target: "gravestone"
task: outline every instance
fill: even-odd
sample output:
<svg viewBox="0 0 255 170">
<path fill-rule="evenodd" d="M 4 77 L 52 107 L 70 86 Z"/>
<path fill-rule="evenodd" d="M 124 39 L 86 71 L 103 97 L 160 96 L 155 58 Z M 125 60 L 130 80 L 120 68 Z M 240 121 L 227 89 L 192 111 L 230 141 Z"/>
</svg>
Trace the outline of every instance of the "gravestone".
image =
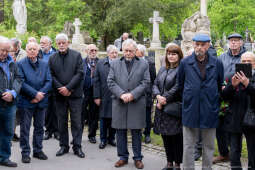
<svg viewBox="0 0 255 170">
<path fill-rule="evenodd" d="M 251 51 L 252 53 L 253 49 L 253 46 L 251 41 L 250 40 L 249 33 L 251 32 L 247 29 L 249 28 L 246 28 L 245 35 L 245 40 L 244 47 L 245 47 L 247 51 Z"/>
<path fill-rule="evenodd" d="M 138 32 L 137 35 L 137 39 L 139 43 L 140 44 L 144 44 L 144 41 L 143 32 Z"/>
<path fill-rule="evenodd" d="M 201 0 L 200 3 L 200 11 L 202 16 L 207 16 L 207 0 Z"/>
<path fill-rule="evenodd" d="M 151 43 L 151 47 L 154 48 L 161 48 L 161 43 L 159 37 L 160 37 L 159 30 L 159 23 L 163 23 L 163 18 L 161 17 L 159 17 L 159 13 L 158 11 L 154 11 L 153 14 L 153 18 L 151 18 L 150 17 L 149 22 L 153 24 L 153 34 Z"/>
<path fill-rule="evenodd" d="M 73 35 L 75 32 L 75 28 L 73 24 L 71 23 L 73 22 L 67 21 L 66 21 L 64 25 L 64 28 L 62 32 L 66 34 L 70 40 L 71 38 L 72 40 Z"/>
<path fill-rule="evenodd" d="M 90 37 L 89 32 L 85 31 L 82 31 L 81 33 L 83 37 L 85 45 L 86 44 L 92 44 L 93 43 L 93 39 Z"/>
<path fill-rule="evenodd" d="M 79 18 L 75 18 L 75 20 L 73 24 L 75 28 L 75 32 L 72 39 L 72 44 L 84 44 L 84 40 L 82 34 L 80 32 L 80 27 L 82 24 Z"/>
<path fill-rule="evenodd" d="M 14 0 L 13 5 L 12 3 L 13 14 L 17 24 L 16 27 L 16 32 L 21 35 L 26 33 L 27 29 L 27 11 L 26 7 L 25 0 Z"/>
</svg>

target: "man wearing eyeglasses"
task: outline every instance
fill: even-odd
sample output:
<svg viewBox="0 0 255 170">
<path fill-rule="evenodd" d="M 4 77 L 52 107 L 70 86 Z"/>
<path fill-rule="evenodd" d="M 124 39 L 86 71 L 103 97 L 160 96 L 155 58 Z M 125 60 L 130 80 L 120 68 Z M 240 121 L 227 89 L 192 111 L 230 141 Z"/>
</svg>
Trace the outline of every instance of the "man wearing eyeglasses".
<svg viewBox="0 0 255 170">
<path fill-rule="evenodd" d="M 97 57 L 97 53 L 98 49 L 95 44 L 91 44 L 87 46 L 87 57 L 83 60 L 84 76 L 84 80 L 83 89 L 84 93 L 83 106 L 81 121 L 82 127 L 80 137 L 82 137 L 82 133 L 84 128 L 85 122 L 86 119 L 88 123 L 88 134 L 89 142 L 95 144 L 96 142 L 96 137 L 95 139 L 97 128 L 98 130 L 99 111 L 99 107 L 94 103 L 93 92 L 93 80 L 92 78 L 94 74 L 96 67 L 96 65 L 99 59 Z"/>
</svg>

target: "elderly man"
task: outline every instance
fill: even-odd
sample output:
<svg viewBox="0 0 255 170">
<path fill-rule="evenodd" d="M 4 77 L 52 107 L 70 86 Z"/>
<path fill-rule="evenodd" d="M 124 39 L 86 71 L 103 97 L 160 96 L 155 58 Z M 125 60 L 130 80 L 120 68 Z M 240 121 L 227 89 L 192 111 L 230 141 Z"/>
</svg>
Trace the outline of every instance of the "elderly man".
<svg viewBox="0 0 255 170">
<path fill-rule="evenodd" d="M 228 36 L 229 50 L 221 55 L 220 54 L 219 58 L 222 62 L 224 67 L 224 81 L 227 81 L 228 78 L 233 76 L 235 73 L 235 65 L 236 63 L 240 63 L 241 59 L 241 55 L 246 51 L 243 47 L 243 43 L 241 34 L 235 33 Z M 219 119 L 220 119 L 218 128 L 216 130 L 216 136 L 217 140 L 218 148 L 220 155 L 214 158 L 213 163 L 217 163 L 227 161 L 229 160 L 229 151 L 228 147 L 230 144 L 230 138 L 229 134 L 225 129 L 225 117 L 224 115 L 220 115 Z"/>
<path fill-rule="evenodd" d="M 14 55 L 11 57 L 15 58 L 13 59 L 18 62 L 19 61 L 27 56 L 26 51 L 21 48 L 21 40 L 20 40 L 16 38 L 12 38 L 11 40 L 12 46 L 12 52 L 14 52 Z"/>
<path fill-rule="evenodd" d="M 45 132 L 44 140 L 47 140 L 51 138 L 54 133 L 54 137 L 59 140 L 58 123 L 56 112 L 56 106 L 54 98 L 54 94 L 52 91 L 49 93 L 49 97 L 48 108 L 46 112 L 45 125 L 46 129 Z M 41 49 L 39 50 L 38 57 L 48 63 L 50 56 L 54 54 L 56 51 L 57 50 L 53 47 L 52 46 L 52 41 L 50 37 L 46 36 L 42 36 L 40 40 L 40 45 Z"/>
<path fill-rule="evenodd" d="M 126 33 L 122 33 L 124 34 L 119 38 L 114 41 L 114 45 L 118 48 L 119 51 L 122 51 L 122 44 L 124 41 L 128 39 L 129 35 L 129 34 L 125 32 Z"/>
<path fill-rule="evenodd" d="M 88 134 L 89 142 L 94 144 L 95 142 L 96 144 L 96 138 L 95 138 L 98 127 L 99 111 L 99 107 L 94 103 L 93 92 L 93 84 L 92 78 L 94 74 L 98 60 L 97 55 L 98 48 L 93 44 L 91 44 L 87 46 L 87 54 L 88 56 L 83 60 L 84 68 L 84 82 L 83 87 L 84 93 L 83 106 L 82 117 L 81 121 L 82 127 L 80 137 L 82 137 L 82 135 L 85 123 L 85 118 L 88 122 Z"/>
<path fill-rule="evenodd" d="M 100 108 L 100 138 L 101 142 L 99 146 L 100 150 L 105 148 L 107 144 L 109 144 L 113 146 L 116 146 L 115 140 L 115 136 L 116 130 L 111 127 L 112 117 L 112 101 L 111 96 L 112 94 L 108 88 L 107 83 L 107 79 L 110 68 L 110 64 L 118 57 L 118 49 L 114 45 L 110 45 L 107 47 L 107 51 L 108 57 L 105 58 L 100 60 L 97 64 L 93 80 L 94 86 L 93 84 L 94 94 L 94 101 Z"/>
<path fill-rule="evenodd" d="M 151 142 L 150 136 L 151 126 L 151 109 L 153 104 L 152 95 L 152 89 L 154 81 L 156 77 L 156 72 L 155 63 L 151 57 L 145 56 L 146 51 L 146 47 L 144 45 L 138 44 L 137 47 L 136 56 L 144 59 L 148 62 L 149 66 L 150 78 L 151 82 L 150 87 L 147 88 L 146 93 L 146 127 L 144 131 L 145 141 L 147 144 Z"/>
<path fill-rule="evenodd" d="M 56 36 L 56 44 L 58 48 L 58 51 L 50 57 L 49 62 L 53 84 L 53 89 L 56 96 L 56 113 L 58 117 L 60 138 L 60 150 L 56 154 L 56 156 L 61 156 L 69 152 L 69 146 L 68 123 L 68 110 L 70 110 L 71 125 L 71 129 L 73 140 L 73 148 L 74 154 L 81 158 L 86 157 L 81 148 L 81 140 L 80 136 L 81 126 L 81 115 L 82 103 L 83 91 L 82 87 L 83 83 L 83 68 L 81 54 L 78 52 L 68 48 L 68 38 L 66 34 L 61 33 Z"/>
<path fill-rule="evenodd" d="M 15 113 L 16 111 L 15 100 L 20 89 L 22 80 L 18 72 L 18 68 L 12 59 L 8 54 L 11 46 L 11 43 L 7 37 L 0 36 L 0 126 L 0 165 L 10 167 L 17 167 L 17 164 L 9 159 L 11 154 L 11 140 L 13 136 L 14 132 L 15 120 Z"/>
<path fill-rule="evenodd" d="M 23 82 L 18 102 L 18 106 L 20 113 L 21 118 L 20 137 L 20 143 L 22 158 L 22 163 L 30 163 L 31 160 L 30 155 L 31 150 L 29 143 L 29 137 L 32 118 L 34 122 L 33 143 L 33 157 L 37 158 L 41 160 L 47 160 L 48 158 L 42 150 L 43 146 L 42 144 L 44 132 L 44 126 L 45 114 L 47 109 L 48 99 L 48 93 L 51 88 L 52 79 L 51 78 L 48 63 L 44 61 L 37 58 L 39 50 L 39 44 L 32 42 L 26 45 L 27 57 L 18 62 L 18 65 Z"/>
<path fill-rule="evenodd" d="M 214 56 L 207 52 L 210 45 L 210 37 L 204 34 L 197 34 L 193 39 L 193 43 L 194 51 L 191 56 L 189 56 L 183 59 L 180 64 L 178 74 L 178 81 L 180 89 L 182 93 L 182 112 L 183 134 L 184 149 L 183 158 L 183 166 L 185 170 L 194 169 L 194 156 L 190 156 L 194 154 L 194 145 L 198 138 L 199 132 L 201 129 L 202 143 L 203 147 L 202 156 L 202 169 L 211 169 L 214 150 L 214 145 L 215 133 L 218 123 L 219 105 L 220 107 L 219 99 L 219 95 L 223 81 L 223 66 L 220 60 L 219 60 Z"/>
<path fill-rule="evenodd" d="M 34 37 L 29 37 L 27 41 L 29 44 L 29 42 L 33 42 L 37 43 L 37 39 Z"/>
<path fill-rule="evenodd" d="M 123 47 L 124 56 L 112 62 L 110 70 L 107 81 L 109 88 L 113 95 L 112 98 L 112 127 L 116 129 L 117 136 L 117 150 L 120 160 L 115 163 L 115 167 L 121 167 L 128 163 L 129 153 L 127 147 L 127 130 L 130 129 L 132 137 L 132 146 L 134 155 L 133 160 L 134 158 L 135 167 L 142 170 L 144 166 L 142 162 L 143 157 L 141 153 L 141 129 L 146 126 L 145 118 L 146 120 L 146 97 L 145 93 L 150 84 L 150 79 L 148 63 L 144 60 L 135 56 L 137 46 L 136 42 L 131 39 L 127 39 L 127 40 L 123 42 L 122 49 Z"/>
</svg>

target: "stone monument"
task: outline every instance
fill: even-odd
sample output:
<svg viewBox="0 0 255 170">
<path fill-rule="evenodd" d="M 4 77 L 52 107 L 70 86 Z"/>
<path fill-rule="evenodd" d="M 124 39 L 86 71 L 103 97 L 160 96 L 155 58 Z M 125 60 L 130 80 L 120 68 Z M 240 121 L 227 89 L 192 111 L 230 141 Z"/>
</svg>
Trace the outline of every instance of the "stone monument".
<svg viewBox="0 0 255 170">
<path fill-rule="evenodd" d="M 13 14 L 15 19 L 17 23 L 16 28 L 17 33 L 20 34 L 25 34 L 25 33 L 27 30 L 27 11 L 25 3 L 25 0 L 14 0 L 13 5 L 12 3 Z"/>
<path fill-rule="evenodd" d="M 75 32 L 72 39 L 72 44 L 84 44 L 84 40 L 82 34 L 80 32 L 80 27 L 82 24 L 79 18 L 75 18 L 75 20 L 73 24 L 75 28 Z"/>
<path fill-rule="evenodd" d="M 151 18 L 149 19 L 150 23 L 153 23 L 153 34 L 151 43 L 151 47 L 154 48 L 161 48 L 161 43 L 159 37 L 160 37 L 159 34 L 159 23 L 163 23 L 163 18 L 161 17 L 159 17 L 159 13 L 158 11 L 154 11 L 153 14 L 153 18 Z"/>
<path fill-rule="evenodd" d="M 206 34 L 210 36 L 210 21 L 206 13 L 207 9 L 204 8 L 207 8 L 206 0 L 201 0 L 201 9 L 200 13 L 199 11 L 194 14 L 190 17 L 185 20 L 182 26 L 181 32 L 183 40 L 181 43 L 181 47 L 185 56 L 187 56 L 189 51 L 193 49 L 192 40 L 192 38 L 196 35 L 194 34 L 201 33 Z"/>
<path fill-rule="evenodd" d="M 251 41 L 250 40 L 250 35 L 249 37 L 250 30 L 249 32 L 248 28 L 246 28 L 245 35 L 245 40 L 244 47 L 245 47 L 247 51 L 253 51 L 253 46 Z"/>
</svg>

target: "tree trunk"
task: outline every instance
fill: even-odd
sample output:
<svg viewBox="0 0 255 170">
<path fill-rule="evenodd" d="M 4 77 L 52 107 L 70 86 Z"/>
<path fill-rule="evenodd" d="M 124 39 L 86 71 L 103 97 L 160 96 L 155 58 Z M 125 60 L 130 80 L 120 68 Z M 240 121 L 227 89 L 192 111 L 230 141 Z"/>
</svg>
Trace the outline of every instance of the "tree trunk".
<svg viewBox="0 0 255 170">
<path fill-rule="evenodd" d="M 4 21 L 4 0 L 0 0 L 0 23 Z"/>
</svg>

